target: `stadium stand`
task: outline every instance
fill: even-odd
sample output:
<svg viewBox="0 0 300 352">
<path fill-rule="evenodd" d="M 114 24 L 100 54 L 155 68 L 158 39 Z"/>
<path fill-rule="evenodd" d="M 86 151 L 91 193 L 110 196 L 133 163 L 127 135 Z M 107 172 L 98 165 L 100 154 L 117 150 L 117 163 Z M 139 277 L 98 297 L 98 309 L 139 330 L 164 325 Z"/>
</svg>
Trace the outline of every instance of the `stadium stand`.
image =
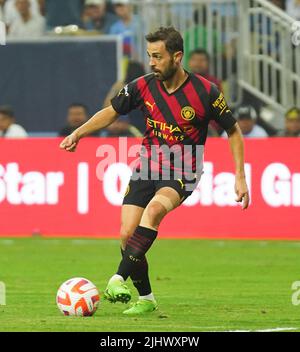
<svg viewBox="0 0 300 352">
<path fill-rule="evenodd" d="M 170 1 L 154 0 L 139 1 L 135 0 L 111 1 L 98 0 L 72 1 L 38 0 L 0 0 L 0 15 L 8 29 L 8 38 L 18 36 L 19 40 L 43 36 L 46 44 L 50 37 L 57 36 L 75 35 L 79 38 L 93 34 L 95 38 L 104 38 L 106 33 L 116 34 L 122 38 L 124 59 L 118 58 L 119 70 L 124 72 L 118 79 L 125 77 L 125 70 L 128 57 L 139 61 L 147 67 L 148 60 L 145 48 L 144 34 L 161 25 L 172 25 L 180 30 L 185 40 L 185 66 L 188 67 L 189 53 L 199 48 L 205 49 L 210 55 L 210 75 L 220 81 L 225 95 L 230 105 L 234 109 L 243 104 L 254 106 L 258 114 L 258 123 L 264 127 L 270 135 L 276 135 L 278 130 L 284 129 L 285 121 L 283 117 L 288 109 L 300 106 L 300 50 L 299 1 L 288 0 L 284 1 L 278 0 L 213 1 L 209 3 L 202 0 L 191 0 L 178 4 Z M 32 25 L 26 34 L 32 20 L 46 22 L 48 31 L 44 33 L 40 25 Z M 22 8 L 28 8 L 30 13 L 21 16 Z M 11 104 L 11 101 L 5 101 L 0 98 L 0 104 Z M 98 106 L 102 105 L 106 95 L 102 95 Z M 105 81 L 105 90 L 109 91 L 110 83 Z M 40 132 L 44 135 L 48 131 L 42 128 Z M 32 115 L 37 122 L 38 116 Z M 94 107 L 88 106 L 93 111 Z M 16 35 L 17 31 L 22 35 Z M 79 100 L 75 96 L 73 100 Z"/>
</svg>

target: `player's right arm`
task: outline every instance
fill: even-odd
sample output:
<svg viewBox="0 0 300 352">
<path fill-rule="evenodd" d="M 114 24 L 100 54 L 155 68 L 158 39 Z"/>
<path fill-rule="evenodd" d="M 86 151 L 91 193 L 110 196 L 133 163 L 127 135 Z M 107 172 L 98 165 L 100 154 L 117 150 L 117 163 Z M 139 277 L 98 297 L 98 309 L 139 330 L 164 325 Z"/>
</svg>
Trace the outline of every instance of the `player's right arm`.
<svg viewBox="0 0 300 352">
<path fill-rule="evenodd" d="M 74 152 L 77 146 L 80 139 L 85 136 L 91 134 L 108 126 L 117 119 L 118 115 L 124 115 L 128 113 L 139 106 L 142 100 L 138 94 L 137 83 L 137 79 L 124 87 L 111 101 L 111 105 L 105 108 L 98 112 L 83 125 L 77 129 L 70 135 L 64 139 L 60 145 L 60 148 L 64 149 L 67 151 Z"/>
<path fill-rule="evenodd" d="M 114 109 L 111 105 L 106 108 L 102 109 L 93 116 L 84 124 L 78 128 L 71 134 L 64 139 L 60 144 L 60 148 L 70 152 L 74 152 L 78 144 L 79 140 L 85 136 L 89 135 L 108 126 L 116 120 L 119 115 Z"/>
</svg>

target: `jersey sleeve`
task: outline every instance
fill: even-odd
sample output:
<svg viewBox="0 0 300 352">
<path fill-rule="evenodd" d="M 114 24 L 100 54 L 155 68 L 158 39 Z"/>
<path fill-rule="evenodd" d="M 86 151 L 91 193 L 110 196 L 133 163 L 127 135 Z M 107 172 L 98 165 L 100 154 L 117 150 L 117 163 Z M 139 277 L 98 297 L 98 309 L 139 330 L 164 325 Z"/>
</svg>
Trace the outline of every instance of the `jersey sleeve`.
<svg viewBox="0 0 300 352">
<path fill-rule="evenodd" d="M 228 106 L 224 96 L 222 92 L 219 91 L 217 87 L 213 84 L 212 83 L 209 102 L 210 100 L 211 114 L 211 120 L 215 120 L 217 124 L 218 124 L 225 130 L 227 130 L 234 126 L 236 122 L 237 122 Z"/>
<path fill-rule="evenodd" d="M 112 106 L 117 113 L 121 115 L 124 115 L 129 113 L 130 111 L 135 109 L 139 107 L 140 103 L 140 101 L 136 81 L 134 81 L 124 86 L 114 98 L 112 98 L 111 102 Z"/>
</svg>

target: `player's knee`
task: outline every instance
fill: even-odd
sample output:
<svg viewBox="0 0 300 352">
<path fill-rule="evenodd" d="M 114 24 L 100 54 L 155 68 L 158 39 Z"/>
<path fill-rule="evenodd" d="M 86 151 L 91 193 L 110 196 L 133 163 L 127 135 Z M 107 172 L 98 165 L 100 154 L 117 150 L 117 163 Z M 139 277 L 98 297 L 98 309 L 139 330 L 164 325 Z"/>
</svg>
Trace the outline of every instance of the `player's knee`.
<svg viewBox="0 0 300 352">
<path fill-rule="evenodd" d="M 149 221 L 151 226 L 156 227 L 158 226 L 165 215 L 166 215 L 167 211 L 163 205 L 158 202 L 153 202 L 149 204 L 147 208 L 147 213 Z"/>
</svg>

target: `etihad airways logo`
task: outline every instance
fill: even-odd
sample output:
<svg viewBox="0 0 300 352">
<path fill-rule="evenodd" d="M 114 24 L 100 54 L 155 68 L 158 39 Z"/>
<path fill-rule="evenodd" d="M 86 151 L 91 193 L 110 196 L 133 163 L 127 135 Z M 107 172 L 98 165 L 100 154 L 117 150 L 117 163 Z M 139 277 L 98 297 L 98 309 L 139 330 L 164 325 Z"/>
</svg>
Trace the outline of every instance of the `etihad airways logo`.
<svg viewBox="0 0 300 352">
<path fill-rule="evenodd" d="M 192 131 L 194 128 L 193 126 L 189 125 L 184 126 L 181 128 L 177 125 L 170 124 L 170 125 L 165 122 L 158 121 L 148 118 L 147 119 L 147 124 L 148 126 L 158 130 L 166 132 L 170 132 L 172 134 L 176 132 L 179 133 L 184 133 Z"/>
<path fill-rule="evenodd" d="M 162 138 L 169 141 L 182 141 L 186 138 L 185 137 L 184 133 L 191 132 L 194 128 L 193 126 L 189 125 L 184 126 L 180 127 L 178 125 L 168 124 L 165 122 L 158 121 L 148 118 L 147 119 L 147 126 L 154 128 L 152 132 L 154 136 Z"/>
</svg>

